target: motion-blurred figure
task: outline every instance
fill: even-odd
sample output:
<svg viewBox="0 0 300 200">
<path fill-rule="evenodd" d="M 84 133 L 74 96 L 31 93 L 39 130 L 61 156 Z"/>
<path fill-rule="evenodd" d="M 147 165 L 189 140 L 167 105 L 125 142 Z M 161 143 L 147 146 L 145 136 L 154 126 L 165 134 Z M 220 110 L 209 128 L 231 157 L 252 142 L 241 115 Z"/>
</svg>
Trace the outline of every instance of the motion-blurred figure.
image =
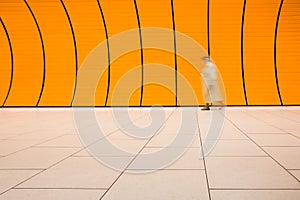
<svg viewBox="0 0 300 200">
<path fill-rule="evenodd" d="M 212 63 L 210 57 L 207 56 L 202 58 L 205 61 L 205 65 L 201 73 L 202 74 L 204 91 L 204 95 L 206 104 L 204 108 L 201 109 L 204 110 L 210 110 L 210 104 L 217 103 L 221 105 L 223 105 L 223 100 L 220 94 L 218 86 L 217 77 L 217 73 L 215 65 Z"/>
</svg>

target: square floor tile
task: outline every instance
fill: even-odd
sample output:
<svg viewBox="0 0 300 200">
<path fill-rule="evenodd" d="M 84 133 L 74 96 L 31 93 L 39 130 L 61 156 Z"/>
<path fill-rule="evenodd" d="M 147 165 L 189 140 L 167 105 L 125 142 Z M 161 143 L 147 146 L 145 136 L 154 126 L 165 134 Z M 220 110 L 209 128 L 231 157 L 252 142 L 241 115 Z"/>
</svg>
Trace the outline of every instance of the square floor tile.
<svg viewBox="0 0 300 200">
<path fill-rule="evenodd" d="M 300 147 L 263 147 L 266 151 L 268 153 L 277 161 L 287 169 L 300 169 Z"/>
<path fill-rule="evenodd" d="M 300 123 L 299 123 L 296 121 L 289 119 L 286 118 L 283 110 L 261 110 L 263 111 L 259 111 L 253 112 L 255 111 L 250 112 L 250 116 L 251 114 L 252 116 L 260 121 L 266 122 L 268 124 L 274 127 L 284 130 L 290 127 L 297 129 L 299 129 L 300 127 Z"/>
<path fill-rule="evenodd" d="M 0 196 L 0 200 L 11 200 L 15 199 L 30 200 L 84 200 L 99 200 L 103 194 L 104 194 L 105 190 L 97 190 L 77 189 L 13 189 L 9 191 Z"/>
<path fill-rule="evenodd" d="M 300 139 L 291 135 L 287 134 L 249 134 L 249 137 L 255 141 L 259 146 L 299 146 L 300 148 Z"/>
<path fill-rule="evenodd" d="M 161 199 L 165 200 L 184 199 L 205 200 L 209 200 L 208 193 L 207 184 L 205 176 L 205 172 L 202 170 L 163 170 L 151 173 L 141 174 L 132 174 L 124 173 L 120 178 L 113 186 L 103 198 L 103 200 L 117 200 L 124 199 L 141 200 L 139 199 L 148 200 Z"/>
<path fill-rule="evenodd" d="M 1 156 L 5 156 L 30 147 L 40 142 L 33 140 L 5 140 L 0 142 L 0 154 Z"/>
<path fill-rule="evenodd" d="M 267 154 L 256 145 L 256 144 L 249 140 L 220 140 L 216 141 L 204 141 L 203 144 L 203 148 L 205 148 L 205 146 L 211 144 L 209 143 L 215 144 L 214 148 L 212 149 L 208 155 L 209 156 L 267 156 Z"/>
<path fill-rule="evenodd" d="M 17 136 L 21 134 L 4 133 L 0 133 L 0 140 L 4 140 L 12 138 Z"/>
<path fill-rule="evenodd" d="M 2 134 L 9 135 L 7 134 L 17 135 L 26 134 L 34 132 L 36 129 L 36 127 L 35 126 L 25 125 L 20 125 L 20 122 L 15 123 L 15 122 L 8 121 L 6 118 L 5 120 L 7 124 L 3 125 L 1 125 L 2 133 Z M 19 119 L 22 120 L 24 120 L 24 118 Z M 14 119 L 12 120 L 16 120 L 16 121 L 18 120 Z"/>
<path fill-rule="evenodd" d="M 92 157 L 97 160 L 98 160 L 103 164 L 109 167 L 118 171 L 122 171 L 127 168 L 129 164 L 133 161 L 134 157 L 135 156 L 103 156 L 97 155 L 92 152 L 89 152 L 88 149 L 85 149 L 74 155 L 74 157 Z"/>
<path fill-rule="evenodd" d="M 178 136 L 177 134 L 159 134 L 155 136 L 154 136 L 146 146 L 147 147 L 184 147 L 182 148 L 191 147 L 196 147 L 200 148 L 200 139 L 199 135 L 196 134 L 192 135 L 182 135 Z M 183 139 L 178 139 L 179 137 Z"/>
<path fill-rule="evenodd" d="M 255 133 L 286 133 L 286 132 L 278 128 L 276 128 L 272 126 L 262 122 L 258 120 L 253 120 L 249 122 L 245 121 L 241 122 L 243 123 L 237 124 L 237 125 L 243 132 L 248 134 Z"/>
<path fill-rule="evenodd" d="M 218 188 L 221 189 L 268 189 L 293 188 L 300 189 L 300 183 L 295 179 L 286 171 L 270 158 L 266 157 L 206 157 L 206 164 L 208 175 L 208 179 L 210 187 L 214 189 Z"/>
<path fill-rule="evenodd" d="M 291 200 L 299 200 L 300 194 L 300 190 L 250 190 L 212 190 L 211 193 L 212 200 L 263 200 L 284 200 L 282 199 Z"/>
<path fill-rule="evenodd" d="M 300 116 L 296 113 L 292 112 L 286 109 L 289 107 L 275 107 L 277 106 L 274 107 L 270 109 L 266 109 L 266 106 L 265 108 L 265 112 L 275 117 L 283 119 L 287 119 L 293 121 L 297 117 L 298 117 Z"/>
<path fill-rule="evenodd" d="M 246 135 L 229 121 L 230 120 L 225 119 L 224 120 L 219 126 L 219 133 L 217 138 L 222 139 L 232 139 L 230 140 L 237 139 L 248 139 Z M 199 123 L 201 136 L 204 139 L 202 140 L 206 139 L 204 138 L 211 139 L 211 135 L 208 135 L 214 132 L 210 132 L 213 131 L 215 131 L 215 126 L 213 122 L 212 124 L 210 120 L 204 119 L 205 122 L 206 120 L 205 125 L 203 122 Z M 212 135 L 214 136 L 216 134 Z"/>
<path fill-rule="evenodd" d="M 80 149 L 76 148 L 30 148 L 25 150 L 0 158 L 0 169 L 45 169 L 65 158 L 66 158 L 74 153 Z"/>
<path fill-rule="evenodd" d="M 60 132 L 56 132 L 52 131 L 50 132 L 44 131 L 46 132 L 37 130 L 36 131 L 29 133 L 24 134 L 15 136 L 9 139 L 12 140 L 36 140 L 40 142 L 47 141 L 47 140 L 55 138 L 64 134 Z"/>
<path fill-rule="evenodd" d="M 147 140 L 140 139 L 120 140 L 104 140 L 104 139 L 99 141 L 94 144 L 93 144 L 86 148 L 95 155 L 98 156 L 113 156 L 117 157 L 122 156 L 134 156 L 143 148 L 147 141 Z"/>
<path fill-rule="evenodd" d="M 76 147 L 83 147 L 83 144 L 81 143 L 80 136 L 76 135 L 63 135 L 63 136 L 55 138 L 39 144 L 35 146 L 42 147 Z"/>
<path fill-rule="evenodd" d="M 128 170 L 159 169 L 204 169 L 204 164 L 201 151 L 199 148 L 169 148 L 170 153 L 163 153 L 162 151 L 168 149 L 164 148 L 145 148 L 137 157 L 129 167 Z M 165 162 L 169 160 L 169 162 Z"/>
<path fill-rule="evenodd" d="M 24 181 L 29 178 L 40 172 L 40 170 L 0 170 L 0 194 L 13 187 Z"/>
<path fill-rule="evenodd" d="M 67 159 L 55 166 L 43 172 L 37 176 L 21 184 L 18 188 L 80 188 L 97 189 L 101 189 L 108 188 L 117 178 L 121 173 L 105 166 L 98 161 L 93 158 L 89 157 L 72 157 Z"/>
<path fill-rule="evenodd" d="M 107 135 L 107 139 L 112 140 L 124 140 L 137 139 L 137 138 L 127 132 L 119 130 L 113 133 L 108 136 Z"/>
<path fill-rule="evenodd" d="M 285 131 L 275 127 L 250 115 L 243 113 L 242 109 L 240 112 L 233 113 L 227 112 L 226 111 L 226 115 L 228 115 L 229 120 L 231 120 L 235 126 L 236 126 L 242 131 L 245 133 L 249 134 L 254 133 L 285 133 Z"/>
</svg>

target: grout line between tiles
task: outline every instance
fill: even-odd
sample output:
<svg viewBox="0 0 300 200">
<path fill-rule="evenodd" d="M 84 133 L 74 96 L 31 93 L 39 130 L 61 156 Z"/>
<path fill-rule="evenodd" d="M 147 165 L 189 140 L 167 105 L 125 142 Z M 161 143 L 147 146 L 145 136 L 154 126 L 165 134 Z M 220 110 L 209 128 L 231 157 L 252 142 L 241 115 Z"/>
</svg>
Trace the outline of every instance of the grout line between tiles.
<svg viewBox="0 0 300 200">
<path fill-rule="evenodd" d="M 3 156 L 4 157 L 6 157 L 19 152 L 32 148 L 36 147 L 35 146 L 35 145 L 39 145 L 41 142 L 34 144 L 24 148 L 16 151 Z M 61 136 L 59 136 L 46 140 L 49 141 L 53 139 L 55 139 Z M 23 141 L 21 140 L 16 140 L 19 141 Z"/>
<path fill-rule="evenodd" d="M 295 179 L 298 181 L 297 177 L 295 176 L 290 172 L 279 162 L 274 158 L 265 150 L 260 146 L 251 138 L 245 133 L 231 120 L 226 116 L 224 117 L 226 118 L 237 128 L 247 137 L 256 145 L 264 152 L 275 162 L 284 170 L 289 174 Z"/>
<path fill-rule="evenodd" d="M 113 186 L 127 170 L 128 168 L 134 161 L 143 150 L 146 146 L 156 134 L 153 134 L 153 136 L 149 138 L 147 142 L 146 143 L 135 156 L 124 169 L 116 179 L 107 190 L 102 196 L 99 200 L 102 200 L 108 192 Z M 166 118 L 168 119 L 165 119 L 165 121 L 161 126 L 156 132 L 156 133 L 159 132 L 159 131 L 163 126 L 166 121 L 170 118 L 175 111 L 175 109 L 174 109 L 171 114 Z"/>
<path fill-rule="evenodd" d="M 202 142 L 201 131 L 199 121 L 198 109 L 197 111 L 197 118 L 198 132 L 200 143 L 200 149 L 202 154 L 201 157 L 202 155 L 204 169 L 206 181 L 207 186 L 208 196 L 209 200 L 212 200 L 209 182 L 207 168 L 206 163 L 206 159 L 205 161 L 206 156 L 204 156 L 204 152 Z"/>
<path fill-rule="evenodd" d="M 276 126 L 265 121 L 260 119 L 261 118 L 258 118 L 252 114 L 250 113 L 244 112 L 245 114 L 259 121 L 263 122 L 269 126 L 273 127 L 274 128 L 278 129 L 284 132 L 284 134 L 286 134 L 296 137 L 300 139 L 300 137 L 297 136 L 293 134 L 288 132 L 287 130 L 277 127 Z M 272 115 L 272 114 L 266 111 L 262 111 L 267 113 L 271 115 Z M 294 120 L 287 119 L 287 120 L 292 121 Z M 286 119 L 285 117 L 284 119 Z M 297 123 L 299 123 L 298 121 Z"/>
<path fill-rule="evenodd" d="M 72 154 L 57 162 L 50 166 L 46 169 L 42 170 L 34 175 L 20 182 L 14 186 L 7 190 L 2 193 L 0 193 L 0 195 L 10 190 L 11 189 L 16 189 L 18 186 L 31 179 L 42 173 L 55 166 L 69 158 L 73 156 L 71 155 L 73 155 L 81 151 L 83 149 L 78 149 L 80 150 L 76 151 Z"/>
</svg>

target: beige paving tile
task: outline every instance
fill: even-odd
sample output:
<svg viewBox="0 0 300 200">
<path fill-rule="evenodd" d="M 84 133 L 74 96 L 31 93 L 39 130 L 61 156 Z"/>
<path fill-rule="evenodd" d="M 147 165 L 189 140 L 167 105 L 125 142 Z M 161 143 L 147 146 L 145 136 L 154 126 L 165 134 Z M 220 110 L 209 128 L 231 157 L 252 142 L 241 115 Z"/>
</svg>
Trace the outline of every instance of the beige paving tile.
<svg viewBox="0 0 300 200">
<path fill-rule="evenodd" d="M 0 158 L 0 169 L 45 169 L 65 158 L 66 158 L 74 153 L 80 149 L 76 148 L 30 148 L 25 150 Z"/>
<path fill-rule="evenodd" d="M 227 119 L 223 119 L 223 121 L 217 122 L 222 124 L 218 124 L 219 129 L 218 130 L 220 131 L 219 135 L 219 139 L 248 139 L 242 131 L 237 128 L 234 124 Z M 207 137 L 212 137 L 208 135 L 209 131 L 211 128 L 215 128 L 215 122 L 212 122 L 211 116 L 209 116 L 210 118 L 197 119 L 199 120 L 199 124 L 201 135 L 203 139 Z"/>
<path fill-rule="evenodd" d="M 35 146 L 42 147 L 83 147 L 83 144 L 82 144 L 79 136 L 77 135 L 63 135 L 63 136 L 55 138 L 46 142 L 41 143 Z"/>
<path fill-rule="evenodd" d="M 134 156 L 107 156 L 97 155 L 97 153 L 87 151 L 89 150 L 87 149 L 85 149 L 74 155 L 72 156 L 77 157 L 92 157 L 104 165 L 109 167 L 118 171 L 122 171 L 126 168 L 127 168 L 134 158 L 135 154 Z"/>
<path fill-rule="evenodd" d="M 141 174 L 132 174 L 124 173 L 120 178 L 113 186 L 104 197 L 103 200 L 110 200 L 129 199 L 138 200 L 142 199 L 145 200 L 162 199 L 166 200 L 183 199 L 205 200 L 209 200 L 207 186 L 205 176 L 205 172 L 202 170 L 163 170 L 151 173 Z"/>
<path fill-rule="evenodd" d="M 96 115 L 97 124 L 103 133 L 106 135 L 115 131 L 119 129 L 118 125 L 115 120 L 113 115 L 114 114 L 110 112 L 100 113 L 102 112 L 97 112 Z"/>
<path fill-rule="evenodd" d="M 244 134 L 239 130 L 234 125 L 229 122 L 225 122 L 220 130 L 220 136 L 218 138 L 220 139 L 237 140 L 244 139 L 242 140 L 248 139 L 246 135 Z M 209 130 L 210 127 L 205 129 L 202 129 L 201 134 L 202 138 L 205 139 L 206 137 L 210 138 L 209 134 L 208 136 Z"/>
<path fill-rule="evenodd" d="M 135 155 L 143 148 L 147 141 L 147 140 L 140 139 L 136 139 L 124 140 L 120 139 L 122 140 L 108 140 L 110 141 L 101 140 L 98 142 L 89 146 L 88 149 L 92 153 L 97 156 L 113 156 L 117 157 L 122 156 L 131 156 Z M 85 152 L 79 152 L 79 154 L 77 155 L 79 155 Z"/>
<path fill-rule="evenodd" d="M 249 122 L 245 121 L 237 125 L 243 132 L 248 134 L 255 133 L 286 133 L 285 131 L 262 122 L 258 120 L 253 120 Z"/>
<path fill-rule="evenodd" d="M 20 122 L 17 121 L 18 122 L 12 122 L 12 121 L 17 119 L 13 119 L 9 121 L 6 118 L 5 120 L 7 124 L 3 125 L 1 125 L 2 133 L 5 134 L 14 134 L 12 135 L 24 134 L 34 132 L 36 129 L 36 127 L 34 126 L 20 124 Z M 25 119 L 23 118 L 19 120 L 23 120 L 22 121 Z M 25 122 L 21 122 L 22 123 L 24 123 Z"/>
<path fill-rule="evenodd" d="M 252 199 L 259 200 L 284 200 L 282 199 L 291 200 L 299 200 L 300 194 L 300 190 L 241 190 L 222 190 L 218 191 L 213 190 L 211 193 L 212 200 L 254 200 Z"/>
<path fill-rule="evenodd" d="M 250 115 L 245 113 L 244 109 L 239 110 L 241 111 L 233 112 L 226 112 L 227 117 L 241 130 L 245 133 L 249 134 L 254 133 L 285 133 L 285 131 L 275 127 Z"/>
<path fill-rule="evenodd" d="M 299 138 L 300 138 L 300 131 L 298 128 L 297 130 L 293 129 L 286 129 L 287 132 L 290 133 L 295 136 Z"/>
<path fill-rule="evenodd" d="M 40 172 L 40 170 L 0 170 L 0 194 L 13 187 L 31 177 Z"/>
<path fill-rule="evenodd" d="M 77 153 L 72 156 L 76 157 L 93 157 L 93 154 L 88 151 L 88 149 L 84 148 L 86 149 L 83 149 Z"/>
<path fill-rule="evenodd" d="M 108 136 L 107 135 L 107 139 L 112 140 L 125 140 L 135 139 L 139 138 L 134 136 L 136 135 L 130 134 L 130 132 L 128 132 L 119 130 L 113 133 Z"/>
<path fill-rule="evenodd" d="M 105 190 L 98 190 L 78 189 L 13 189 L 9 191 L 0 196 L 0 200 L 11 200 L 15 199 L 30 200 L 84 200 L 99 200 L 103 194 L 104 194 Z"/>
<path fill-rule="evenodd" d="M 171 153 L 167 154 L 162 153 L 161 151 L 166 149 L 160 148 L 145 148 L 138 156 L 129 167 L 128 169 L 130 170 L 149 169 L 151 170 L 160 168 L 165 169 L 204 169 L 204 162 L 203 162 L 201 150 L 198 148 L 171 148 Z M 164 161 L 169 160 L 170 156 L 174 156 L 175 157 L 169 161 L 171 162 L 166 162 Z M 146 157 L 151 154 L 155 157 Z"/>
<path fill-rule="evenodd" d="M 175 147 L 189 147 L 190 144 L 190 147 L 196 147 L 200 148 L 200 140 L 199 136 L 195 134 L 193 135 L 180 136 L 180 138 L 183 138 L 179 141 L 177 141 L 178 139 L 178 135 L 174 134 L 159 134 L 155 136 L 154 136 L 147 145 L 146 147 L 168 147 L 166 146 Z M 173 141 L 174 143 L 176 139 L 176 144 L 173 144 Z M 181 141 L 183 142 L 180 142 Z M 186 145 L 187 144 L 189 145 Z"/>
<path fill-rule="evenodd" d="M 263 147 L 267 152 L 268 153 L 276 160 L 287 169 L 300 169 L 300 147 Z"/>
<path fill-rule="evenodd" d="M 15 137 L 21 134 L 6 133 L 0 133 L 0 140 L 11 139 L 9 138 Z"/>
<path fill-rule="evenodd" d="M 89 157 L 72 157 L 67 159 L 55 166 L 47 170 L 35 177 L 21 184 L 18 188 L 78 188 L 99 189 L 108 188 L 116 179 L 121 173 L 104 166 L 98 161 L 93 158 Z"/>
<path fill-rule="evenodd" d="M 247 112 L 249 113 L 255 118 L 261 121 L 265 122 L 270 125 L 284 130 L 290 128 L 299 129 L 300 127 L 300 123 L 294 120 L 298 118 L 295 117 L 295 115 L 293 119 L 290 118 L 290 119 L 285 116 L 287 116 L 283 110 L 279 110 L 275 109 L 269 110 L 265 109 L 263 110 L 254 110 L 251 112 Z"/>
<path fill-rule="evenodd" d="M 268 110 L 267 112 L 273 115 L 279 116 L 283 118 L 291 120 L 291 121 L 300 122 L 300 117 L 299 115 L 300 113 L 296 113 L 298 112 L 296 111 L 300 109 L 296 107 L 291 108 L 291 111 L 289 107 L 283 107 L 282 110 Z"/>
<path fill-rule="evenodd" d="M 300 148 L 300 139 L 291 135 L 287 134 L 249 134 L 249 137 L 255 141 L 259 146 L 299 146 Z"/>
<path fill-rule="evenodd" d="M 300 183 L 295 179 L 286 171 L 270 158 L 266 157 L 206 157 L 206 163 L 209 183 L 211 188 L 229 189 L 270 189 L 291 188 L 300 189 Z"/>
<path fill-rule="evenodd" d="M 267 156 L 267 154 L 251 141 L 249 140 L 219 140 L 217 142 L 212 150 L 208 155 L 209 156 Z M 204 145 L 205 147 L 204 142 L 211 143 L 215 143 L 215 141 L 203 141 L 203 147 Z"/>
<path fill-rule="evenodd" d="M 50 131 L 52 132 L 45 131 L 45 132 L 37 130 L 37 131 L 30 133 L 19 135 L 9 138 L 11 140 L 35 140 L 40 142 L 47 141 L 47 140 L 55 138 L 63 135 L 64 134 L 60 132 L 56 132 Z"/>
<path fill-rule="evenodd" d="M 266 111 L 254 112 L 256 113 L 251 113 L 254 117 L 271 125 L 278 128 L 283 129 L 289 129 L 287 128 L 296 129 L 300 130 L 300 122 L 298 121 L 300 117 L 294 115 L 293 118 L 288 116 L 287 113 L 282 110 L 264 110 Z"/>
<path fill-rule="evenodd" d="M 298 180 L 300 183 L 300 169 L 298 170 L 289 170 L 289 172 L 291 172 Z"/>
<path fill-rule="evenodd" d="M 34 145 L 38 143 L 39 143 L 39 141 L 33 140 L 7 140 L 0 142 L 0 154 L 1 156 L 5 156 L 9 154 L 14 153 L 21 150 L 25 149 Z"/>
</svg>

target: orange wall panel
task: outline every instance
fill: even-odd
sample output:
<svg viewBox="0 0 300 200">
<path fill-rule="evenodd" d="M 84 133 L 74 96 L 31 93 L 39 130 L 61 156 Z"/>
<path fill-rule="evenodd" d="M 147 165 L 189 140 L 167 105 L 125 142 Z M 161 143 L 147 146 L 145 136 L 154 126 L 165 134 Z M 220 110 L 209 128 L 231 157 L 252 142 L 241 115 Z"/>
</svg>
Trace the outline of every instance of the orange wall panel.
<svg viewBox="0 0 300 200">
<path fill-rule="evenodd" d="M 6 24 L 7 29 L 9 29 L 10 38 L 12 42 L 14 54 L 14 75 L 10 94 L 6 102 L 5 106 L 12 106 L 16 105 L 23 106 L 27 105 L 31 106 L 35 106 L 37 102 L 41 89 L 42 84 L 43 68 L 41 45 L 37 29 L 29 10 L 23 1 L 16 1 L 11 3 L 7 2 L 5 3 L 1 3 L 0 14 L 1 12 L 1 17 Z"/>
<path fill-rule="evenodd" d="M 145 81 L 154 79 L 158 76 L 162 77 L 166 77 L 167 82 L 163 83 L 155 84 L 151 84 L 147 85 L 144 89 L 144 93 L 143 104 L 147 106 L 156 104 L 159 105 L 176 105 L 176 96 L 175 73 L 175 68 L 174 53 L 170 52 L 163 51 L 158 49 L 144 49 L 144 63 L 157 63 L 162 64 L 171 69 L 159 73 L 155 71 L 145 70 L 144 75 Z M 170 0 L 164 0 L 159 2 L 159 6 L 156 1 L 137 0 L 138 9 L 140 14 L 141 27 L 159 27 L 165 29 L 173 30 L 172 19 L 172 9 Z M 172 49 L 174 51 L 174 39 L 173 35 L 169 35 L 171 36 L 167 38 L 158 34 L 154 36 L 150 36 L 152 35 L 143 36 L 143 42 L 148 43 L 153 40 L 164 40 L 168 49 Z"/>
<path fill-rule="evenodd" d="M 220 72 L 226 91 L 226 103 L 230 105 L 245 105 L 245 103 L 242 79 L 241 58 L 241 29 L 243 4 L 244 0 L 230 0 L 225 2 L 220 0 L 210 0 L 210 54 Z"/>
<path fill-rule="evenodd" d="M 277 54 L 277 61 L 278 75 L 280 90 L 282 96 L 282 100 L 284 104 L 299 104 L 300 100 L 300 87 L 299 89 L 300 81 L 300 50 L 299 52 L 300 46 L 300 5 L 298 1 L 285 0 L 283 5 L 278 28 Z"/>
<path fill-rule="evenodd" d="M 188 3 L 178 0 L 174 0 L 174 11 L 175 15 L 176 31 L 185 34 L 190 37 L 196 42 L 203 48 L 203 52 L 196 52 L 191 49 L 186 50 L 189 54 L 200 58 L 207 49 L 208 42 L 207 41 L 207 0 L 197 1 L 199 0 L 193 0 Z M 201 72 L 200 66 L 194 66 L 186 60 L 179 55 L 177 57 L 178 72 L 179 76 L 183 77 L 187 80 L 182 80 L 178 77 L 178 101 L 180 101 L 180 105 L 195 105 L 204 104 L 204 102 L 202 87 L 202 80 L 200 72 Z M 187 82 L 193 90 L 194 94 L 189 94 L 187 87 L 190 87 L 184 82 Z M 186 46 L 180 46 L 181 44 L 177 42 L 177 48 L 189 48 Z M 190 95 L 195 95 L 197 99 L 196 103 Z"/>
<path fill-rule="evenodd" d="M 109 42 L 111 59 L 110 68 L 110 81 L 108 98 L 106 106 L 121 106 L 128 105 L 130 100 L 130 95 L 128 98 L 125 94 L 127 93 L 126 89 L 126 83 L 129 90 L 129 85 L 135 85 L 139 87 L 141 86 L 141 76 L 127 78 L 129 79 L 123 82 L 125 85 L 123 85 L 125 91 L 119 90 L 116 87 L 120 84 L 119 81 L 128 72 L 132 69 L 141 65 L 139 47 L 139 35 L 135 33 L 134 37 L 129 38 L 122 40 L 122 42 L 117 44 L 113 42 Z M 116 1 L 105 0 L 100 2 L 104 13 L 108 34 L 109 37 L 113 37 L 118 34 L 122 34 L 123 31 L 125 31 L 138 28 L 137 18 L 136 16 L 134 2 L 132 1 L 124 1 L 120 0 Z M 129 43 L 134 43 L 138 51 L 136 51 L 123 55 L 118 55 L 119 50 L 120 46 L 126 46 L 128 42 Z M 137 96 L 131 101 L 133 106 L 139 106 L 141 97 Z M 136 70 L 141 71 L 141 68 Z"/>
<path fill-rule="evenodd" d="M 44 106 L 58 105 L 61 106 L 70 106 L 73 94 L 75 79 L 75 72 L 76 74 L 75 63 L 74 48 L 72 35 L 66 14 L 59 0 L 53 1 L 39 2 L 31 0 L 28 3 L 35 14 L 40 27 L 45 47 L 46 61 L 46 72 L 44 90 L 39 105 Z M 38 84 L 32 80 L 31 80 L 32 84 Z"/>
<path fill-rule="evenodd" d="M 247 95 L 249 105 L 276 105 L 280 104 L 276 87 L 276 83 L 274 67 L 274 33 L 279 5 L 280 5 L 280 0 L 253 1 L 247 1 L 246 7 L 244 27 L 244 50 L 243 48 L 244 56 L 244 61 L 245 79 Z"/>
<path fill-rule="evenodd" d="M 11 62 L 11 57 L 9 43 L 7 36 L 4 29 L 0 23 L 1 28 L 0 29 L 0 47 L 1 45 L 0 52 L 0 106 L 1 104 L 1 107 L 4 102 L 8 92 L 11 78 L 11 73 L 12 69 Z"/>
<path fill-rule="evenodd" d="M 72 23 L 74 29 L 76 40 L 78 59 L 78 73 L 79 75 L 81 66 L 85 59 L 87 59 L 91 51 L 98 46 L 98 45 L 106 40 L 105 31 L 101 14 L 97 1 L 95 0 L 82 1 L 64 0 L 65 5 L 68 10 Z M 95 92 L 95 101 L 93 105 L 103 106 L 105 101 L 106 96 L 107 82 L 107 74 L 104 73 L 102 77 L 101 81 L 98 82 L 98 86 Z M 108 60 L 104 56 L 98 59 Z M 85 98 L 83 95 L 80 99 Z"/>
<path fill-rule="evenodd" d="M 85 102 L 85 90 L 91 88 L 92 81 L 87 76 L 80 87 L 83 91 L 77 105 L 90 106 L 137 106 L 166 105 L 171 106 L 204 104 L 201 76 L 199 72 L 204 65 L 200 58 L 209 52 L 219 71 L 225 87 L 225 102 L 229 105 L 246 105 L 246 99 L 249 105 L 281 105 L 300 104 L 299 86 L 300 78 L 300 5 L 298 0 L 264 0 L 260 1 L 250 0 L 246 1 L 244 14 L 244 0 L 230 0 L 225 3 L 220 0 L 164 0 L 160 1 L 136 0 L 91 0 L 83 1 L 61 0 L 46 1 L 26 0 L 12 0 L 10 1 L 0 1 L 0 16 L 8 31 L 12 46 L 14 60 L 11 64 L 11 54 L 6 34 L 1 25 L 0 32 L 0 105 L 5 106 L 71 106 L 78 86 L 77 80 L 85 60 L 101 45 L 101 53 L 94 58 L 90 73 L 97 74 L 102 72 L 95 86 L 94 103 Z M 197 52 L 185 44 L 180 33 L 184 34 L 203 47 Z M 12 63 L 14 67 L 11 89 L 7 101 L 3 104 L 10 85 Z M 198 99 L 194 102 L 188 91 L 189 84 Z M 161 27 L 161 32 L 149 32 L 149 27 Z M 125 38 L 126 32 L 131 30 L 131 37 Z M 190 64 L 190 57 L 197 58 Z M 178 31 L 174 37 L 173 28 Z M 44 46 L 45 60 L 43 58 L 43 48 Z M 185 52 L 188 56 L 179 54 Z M 123 51 L 130 47 L 130 51 Z M 107 47 L 107 35 L 109 39 Z"/>
</svg>

